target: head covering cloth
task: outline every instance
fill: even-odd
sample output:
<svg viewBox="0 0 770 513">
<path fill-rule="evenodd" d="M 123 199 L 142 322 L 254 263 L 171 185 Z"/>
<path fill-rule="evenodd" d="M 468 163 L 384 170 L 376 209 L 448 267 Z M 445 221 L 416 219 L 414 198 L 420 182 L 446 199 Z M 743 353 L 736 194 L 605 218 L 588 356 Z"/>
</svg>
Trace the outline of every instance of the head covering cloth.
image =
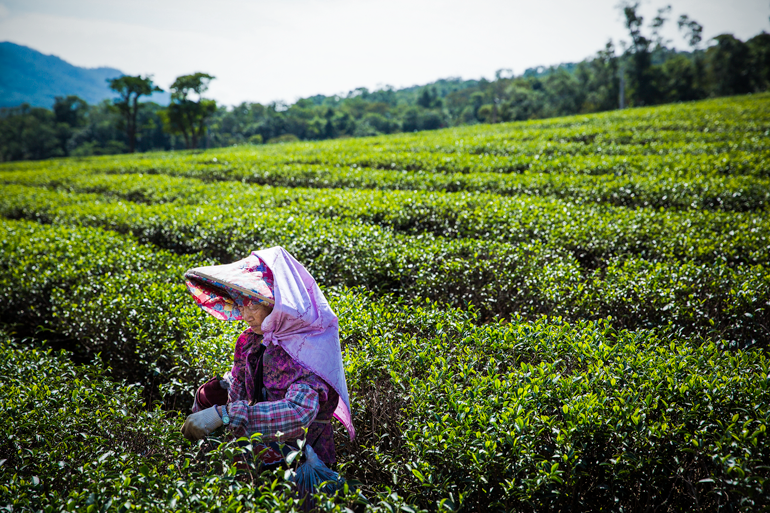
<svg viewBox="0 0 770 513">
<path fill-rule="evenodd" d="M 340 396 L 334 415 L 346 428 L 352 441 L 355 435 L 339 339 L 338 319 L 316 282 L 306 269 L 283 248 L 278 246 L 251 253 L 248 257 L 230 264 L 201 267 L 188 270 L 185 274 L 187 286 L 197 304 L 206 312 L 221 320 L 242 320 L 241 310 L 246 299 L 274 305 L 273 312 L 262 322 L 263 342 L 279 345 L 297 362 L 327 382 Z"/>
</svg>

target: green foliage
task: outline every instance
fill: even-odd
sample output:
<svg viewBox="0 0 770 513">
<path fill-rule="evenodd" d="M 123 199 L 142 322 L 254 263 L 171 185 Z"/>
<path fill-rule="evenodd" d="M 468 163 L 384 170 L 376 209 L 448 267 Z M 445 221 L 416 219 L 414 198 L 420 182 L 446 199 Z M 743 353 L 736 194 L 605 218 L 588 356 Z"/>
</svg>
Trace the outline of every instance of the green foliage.
<svg viewBox="0 0 770 513">
<path fill-rule="evenodd" d="M 218 444 L 216 439 L 190 446 L 178 432 L 183 416 L 144 408 L 140 387 L 113 381 L 101 367 L 94 365 L 74 366 L 65 355 L 21 346 L 4 337 L 0 345 L 0 371 L 3 376 L 4 399 L 0 405 L 0 510 L 7 511 L 213 511 L 295 512 L 303 508 L 281 471 L 237 470 L 235 459 L 243 454 L 234 441 Z M 316 503 L 321 511 L 340 512 L 356 505 L 372 512 L 391 511 L 404 502 L 398 496 L 379 493 L 368 504 L 362 496 L 348 490 L 338 498 L 316 496 Z"/>
<path fill-rule="evenodd" d="M 85 124 L 88 108 L 88 104 L 83 100 L 76 96 L 71 95 L 66 97 L 56 97 L 53 107 L 53 111 L 56 118 L 57 123 L 64 123 L 73 128 L 79 127 Z"/>
<path fill-rule="evenodd" d="M 76 174 L 90 172 L 171 174 L 212 181 L 233 180 L 280 186 L 325 188 L 332 187 L 483 192 L 507 195 L 550 195 L 580 203 L 606 203 L 629 207 L 698 208 L 739 211 L 764 210 L 770 201 L 770 154 L 767 149 L 770 114 L 766 95 L 728 99 L 649 109 L 638 109 L 600 115 L 491 126 L 457 128 L 438 132 L 400 135 L 387 138 L 346 139 L 320 145 L 304 143 L 241 148 L 193 154 L 180 152 L 146 155 L 139 158 L 118 157 L 80 162 L 58 161 L 47 164 L 46 169 Z"/>
<path fill-rule="evenodd" d="M 661 505 L 677 510 L 716 510 L 728 503 L 759 509 L 767 503 L 769 457 L 766 431 L 770 413 L 767 407 L 770 365 L 764 352 L 725 352 L 710 342 L 696 347 L 644 331 L 619 331 L 606 321 L 566 324 L 555 318 L 475 326 L 473 315 L 460 311 L 441 311 L 430 305 L 408 307 L 400 302 L 375 301 L 366 294 L 335 296 L 335 303 L 343 322 L 347 368 L 355 395 L 353 404 L 368 409 L 356 411 L 360 435 L 377 441 L 357 448 L 356 462 L 365 457 L 372 478 L 389 479 L 428 503 L 461 506 L 466 510 L 540 511 L 573 508 L 581 510 L 640 510 Z"/>
<path fill-rule="evenodd" d="M 98 230 L 51 228 L 33 224 L 4 222 L 0 247 L 3 289 L 8 291 L 7 300 L 0 311 L 0 318 L 32 336 L 39 330 L 54 334 L 49 338 L 79 355 L 100 354 L 103 361 L 113 368 L 116 376 L 144 383 L 148 397 L 158 397 L 157 385 L 174 383 L 176 393 L 192 394 L 196 382 L 206 376 L 222 371 L 229 354 L 228 347 L 238 328 L 195 315 L 199 310 L 188 301 L 178 300 L 186 294 L 181 280 L 182 272 L 200 260 L 178 257 L 166 252 L 153 252 L 129 239 Z"/>
<path fill-rule="evenodd" d="M 766 425 L 770 417 L 770 364 L 762 351 L 728 352 L 708 342 L 699 347 L 646 331 L 617 331 L 607 322 L 584 322 L 571 326 L 557 319 L 478 325 L 474 311 L 440 309 L 431 304 L 410 306 L 391 297 L 377 299 L 361 290 L 330 291 L 330 299 L 341 320 L 344 357 L 359 435 L 355 444 L 340 438 L 339 453 L 350 475 L 392 502 L 387 485 L 424 507 L 450 506 L 471 509 L 539 510 L 577 504 L 583 509 L 668 503 L 712 510 L 722 503 L 761 508 L 768 494 Z M 57 368 L 41 360 L 42 353 L 27 350 L 2 355 L 3 376 L 12 376 L 5 430 L 10 433 L 3 455 L 6 461 L 1 491 L 32 504 L 124 503 L 127 499 L 141 508 L 181 503 L 180 508 L 204 508 L 253 498 L 282 511 L 287 497 L 268 480 L 256 493 L 236 479 L 224 452 L 188 469 L 198 458 L 181 447 L 175 426 L 182 420 L 140 411 L 139 388 L 118 389 L 92 368 L 81 378 L 63 361 Z M 146 322 L 157 316 L 156 307 L 135 302 L 133 322 Z M 109 314 L 92 317 L 92 323 L 109 325 Z M 186 294 L 179 289 L 172 298 L 183 302 Z M 79 232 L 100 236 L 98 230 L 80 228 Z M 52 458 L 36 458 L 39 450 L 52 454 Z M 34 414 L 52 408 L 56 416 Z M 190 312 L 187 322 L 204 314 Z M 57 441 L 54 452 L 44 440 Z M 104 288 L 105 297 L 121 297 Z M 51 232 L 41 226 L 41 237 Z"/>
<path fill-rule="evenodd" d="M 717 336 L 725 345 L 748 346 L 768 340 L 768 251 L 770 232 L 767 213 L 770 186 L 764 172 L 768 100 L 763 96 L 586 118 L 452 131 L 320 144 L 296 143 L 279 152 L 269 146 L 181 156 L 161 155 L 138 159 L 98 159 L 2 172 L 0 182 L 26 186 L 5 186 L 0 211 L 6 216 L 68 225 L 73 223 L 110 228 L 176 252 L 205 254 L 222 262 L 240 257 L 245 248 L 281 244 L 298 256 L 324 284 L 363 285 L 373 290 L 457 305 L 476 304 L 485 319 L 517 313 L 531 319 L 544 312 L 574 320 L 612 317 L 620 328 L 669 328 L 683 335 Z M 531 168 L 524 173 L 441 173 L 437 166 L 472 165 L 481 158 L 526 162 Z M 427 177 L 439 184 L 465 178 L 481 192 L 470 193 L 324 189 L 330 186 L 436 189 Z M 238 180 L 292 183 L 292 173 L 314 189 L 251 186 Z M 506 183 L 522 194 L 502 197 L 494 185 Z M 583 151 L 587 143 L 595 150 L 608 146 L 614 155 L 606 157 Z M 323 170 L 324 182 L 316 182 L 309 169 Z"/>
<path fill-rule="evenodd" d="M 48 110 L 40 108 L 31 108 L 26 103 L 21 106 L 4 112 L 5 116 L 0 119 L 0 160 L 4 161 L 17 160 L 32 160 L 60 156 L 65 154 L 61 147 L 62 143 L 58 136 L 54 113 Z"/>
<path fill-rule="evenodd" d="M 58 98 L 53 107 L 53 113 L 47 110 L 24 105 L 14 109 L 4 109 L 0 117 L 0 161 L 27 160 L 37 160 L 63 156 L 88 156 L 126 153 L 129 149 L 125 123 L 121 114 L 110 101 L 106 100 L 99 104 L 88 106 L 79 97 L 69 96 L 65 98 Z M 171 136 L 162 132 L 162 122 L 158 114 L 161 106 L 147 102 L 138 105 L 136 121 L 136 149 L 140 151 L 155 149 L 169 149 L 173 147 Z"/>
<path fill-rule="evenodd" d="M 271 208 L 290 199 L 270 189 L 234 196 L 236 203 L 219 202 L 203 193 L 199 203 L 150 205 L 99 201 L 96 195 L 54 193 L 39 189 L 7 187 L 0 214 L 59 224 L 81 223 L 133 234 L 137 238 L 180 253 L 202 252 L 222 262 L 239 258 L 246 248 L 282 245 L 302 260 L 323 284 L 365 285 L 373 290 L 461 305 L 472 303 L 481 308 L 485 317 L 518 313 L 529 316 L 547 312 L 575 319 L 611 315 L 625 327 L 667 327 L 705 335 L 715 330 L 729 344 L 751 345 L 766 340 L 767 304 L 770 293 L 766 247 L 770 228 L 764 218 L 746 218 L 743 231 L 735 218 L 658 216 L 603 218 L 600 211 L 587 216 L 553 203 L 539 210 L 532 200 L 505 216 L 504 208 L 486 210 L 471 197 L 431 206 L 436 213 L 425 216 L 428 206 L 402 195 L 403 214 L 386 210 L 399 204 L 364 196 L 351 202 L 351 195 L 342 195 L 337 205 L 309 200 L 308 205 L 296 204 L 271 209 L 268 217 L 263 210 L 243 209 L 243 201 Z M 354 215 L 350 207 L 358 207 L 360 219 L 344 220 L 335 209 Z M 426 228 L 456 233 L 456 239 L 432 235 Z M 748 288 L 752 292 L 736 303 L 734 291 Z M 684 238 L 679 228 L 687 223 L 693 234 Z M 388 223 L 408 233 L 399 233 L 387 228 Z M 729 239 L 714 240 L 728 232 L 733 232 Z M 452 212 L 466 213 L 453 222 Z M 313 215 L 314 210 L 330 218 Z"/>
<path fill-rule="evenodd" d="M 767 355 L 770 298 L 767 149 L 768 99 L 763 95 L 606 115 L 309 144 L 261 145 L 210 152 L 4 164 L 0 169 L 0 323 L 22 343 L 0 343 L 0 373 L 4 376 L 0 465 L 0 508 L 37 510 L 128 509 L 127 503 L 145 510 L 298 510 L 282 473 L 257 476 L 233 468 L 238 444 L 215 445 L 205 458 L 198 447 L 189 448 L 176 432 L 198 383 L 227 368 L 239 325 L 216 322 L 192 305 L 181 278 L 188 267 L 238 259 L 250 250 L 279 243 L 290 251 L 318 278 L 340 320 L 343 354 L 358 437 L 352 442 L 340 431 L 336 441 L 342 473 L 367 496 L 315 497 L 321 510 L 410 511 L 414 509 L 480 511 L 607 510 L 756 511 L 770 507 L 770 451 L 766 432 L 770 414 L 770 364 Z M 59 357 L 40 349 L 46 346 L 69 350 Z M 77 368 L 67 358 L 98 363 Z"/>
<path fill-rule="evenodd" d="M 144 96 L 148 96 L 155 92 L 161 92 L 163 90 L 153 84 L 151 76 L 132 76 L 124 75 L 108 81 L 111 89 L 118 93 L 119 98 L 113 101 L 115 106 L 122 116 L 122 123 L 125 130 L 129 146 L 128 150 L 130 154 L 135 151 L 136 135 L 138 127 L 137 122 L 138 113 L 140 106 L 138 102 L 139 97 Z"/>
<path fill-rule="evenodd" d="M 209 84 L 215 77 L 205 73 L 198 72 L 194 74 L 179 76 L 170 87 L 171 93 L 171 102 L 167 109 L 162 113 L 167 129 L 172 133 L 182 134 L 184 138 L 187 149 L 197 149 L 200 138 L 204 135 L 206 128 L 205 121 L 216 112 L 216 101 L 208 99 L 204 99 L 202 95 L 208 88 Z M 193 100 L 192 94 L 197 94 L 197 100 Z"/>
<path fill-rule="evenodd" d="M 0 152 L 1 160 L 40 159 L 64 155 L 81 156 L 133 152 L 135 139 L 138 151 L 211 148 L 258 144 L 265 141 L 282 142 L 376 136 L 384 134 L 432 130 L 452 126 L 531 120 L 576 114 L 610 111 L 618 107 L 621 75 L 630 81 L 625 97 L 635 107 L 729 95 L 766 92 L 770 83 L 770 36 L 763 32 L 744 42 L 727 33 L 716 36 L 708 50 L 700 48 L 703 27 L 685 14 L 678 19 L 679 30 L 684 30 L 692 51 L 685 53 L 669 47 L 660 34 L 671 7 L 661 8 L 644 35 L 642 18 L 637 11 L 640 4 L 623 2 L 622 6 L 632 43 L 621 56 L 611 40 L 596 55 L 581 62 L 527 69 L 522 76 L 514 77 L 509 70 L 498 70 L 494 80 L 441 79 L 429 84 L 396 90 L 389 86 L 374 92 L 360 87 L 343 96 L 316 96 L 297 100 L 292 106 L 278 101 L 266 105 L 245 102 L 228 108 L 201 97 L 214 77 L 201 72 L 178 77 L 172 86 L 171 104 L 166 110 L 154 104 L 138 105 L 128 99 L 132 91 L 146 91 L 147 77 L 122 77 L 112 80 L 126 96 L 117 102 L 123 116 L 105 116 L 98 105 L 90 108 L 88 127 L 74 132 L 52 126 L 51 121 L 25 107 L 0 111 L 0 148 L 9 145 L 11 151 Z M 431 164 L 457 172 L 518 172 L 538 167 L 542 162 L 515 162 L 508 166 L 494 155 L 492 160 L 460 162 L 462 170 L 439 162 Z M 477 187 L 450 179 L 432 186 L 464 189 Z M 281 180 L 304 180 L 294 172 Z M 648 154 L 668 150 L 649 146 Z M 23 132 L 18 125 L 40 125 Z M 597 146 L 606 155 L 615 148 Z M 704 190 L 720 190 L 720 183 Z M 489 153 L 481 147 L 477 156 Z M 572 142 L 591 143 L 584 138 Z M 767 176 L 766 166 L 759 171 Z M 315 183 L 327 182 L 324 176 Z"/>
<path fill-rule="evenodd" d="M 745 94 L 752 91 L 752 77 L 744 71 L 749 67 L 750 50 L 747 45 L 730 34 L 723 34 L 715 37 L 716 44 L 709 49 L 708 53 L 711 57 L 711 72 L 715 86 L 715 92 L 719 95 L 726 95 Z"/>
</svg>

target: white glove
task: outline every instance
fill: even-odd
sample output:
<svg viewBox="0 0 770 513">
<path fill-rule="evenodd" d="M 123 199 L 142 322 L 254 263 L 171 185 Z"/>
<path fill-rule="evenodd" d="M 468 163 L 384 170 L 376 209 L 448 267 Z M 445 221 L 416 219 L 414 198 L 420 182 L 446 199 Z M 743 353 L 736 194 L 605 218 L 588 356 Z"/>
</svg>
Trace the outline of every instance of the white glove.
<svg viewBox="0 0 770 513">
<path fill-rule="evenodd" d="M 182 434 L 190 441 L 195 441 L 205 437 L 223 424 L 215 405 L 209 408 L 190 415 L 186 419 L 181 429 Z"/>
</svg>

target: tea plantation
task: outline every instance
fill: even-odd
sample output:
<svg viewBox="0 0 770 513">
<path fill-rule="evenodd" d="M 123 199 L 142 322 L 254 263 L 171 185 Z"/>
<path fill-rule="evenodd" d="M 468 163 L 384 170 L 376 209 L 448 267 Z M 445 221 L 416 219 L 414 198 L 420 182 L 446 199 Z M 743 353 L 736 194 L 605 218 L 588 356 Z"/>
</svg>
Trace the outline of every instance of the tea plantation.
<svg viewBox="0 0 770 513">
<path fill-rule="evenodd" d="M 235 260 L 262 246 L 283 245 L 315 275 L 339 316 L 344 356 L 358 437 L 351 443 L 338 426 L 339 469 L 351 485 L 336 497 L 316 496 L 316 508 L 325 511 L 760 511 L 770 506 L 770 208 L 770 94 L 589 115 L 369 138 L 185 152 L 0 164 L 0 376 L 0 511 L 299 511 L 307 507 L 293 495 L 285 473 L 236 470 L 237 445 L 214 438 L 201 445 L 188 443 L 178 432 L 198 383 L 229 368 L 234 339 L 244 326 L 222 324 L 200 311 L 188 297 L 181 276 L 188 267 Z"/>
</svg>

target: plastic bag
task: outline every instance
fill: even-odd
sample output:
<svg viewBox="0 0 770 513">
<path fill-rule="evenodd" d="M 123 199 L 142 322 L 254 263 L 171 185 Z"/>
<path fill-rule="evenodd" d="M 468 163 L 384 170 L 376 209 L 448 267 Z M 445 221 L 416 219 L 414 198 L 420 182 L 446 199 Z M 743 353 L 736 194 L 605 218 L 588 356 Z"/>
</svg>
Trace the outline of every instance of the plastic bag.
<svg viewBox="0 0 770 513">
<path fill-rule="evenodd" d="M 298 495 L 301 498 L 320 492 L 331 494 L 344 487 L 345 481 L 338 473 L 333 471 L 321 461 L 309 444 L 304 447 L 305 461 L 300 465 L 291 477 L 291 479 L 297 487 Z"/>
</svg>

